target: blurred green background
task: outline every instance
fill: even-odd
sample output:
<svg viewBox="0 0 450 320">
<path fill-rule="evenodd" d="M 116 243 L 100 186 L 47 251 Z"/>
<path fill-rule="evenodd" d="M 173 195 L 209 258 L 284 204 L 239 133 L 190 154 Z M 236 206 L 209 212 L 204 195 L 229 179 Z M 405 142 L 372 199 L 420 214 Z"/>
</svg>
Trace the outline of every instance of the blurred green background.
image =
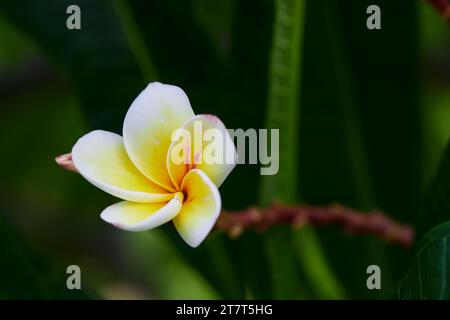
<svg viewBox="0 0 450 320">
<path fill-rule="evenodd" d="M 121 132 L 122 121 L 131 102 L 150 80 L 180 85 L 188 95 L 195 112 L 217 114 L 229 128 L 280 128 L 280 175 L 262 178 L 256 165 L 239 165 L 221 188 L 223 206 L 228 209 L 242 209 L 255 204 L 267 205 L 276 200 L 288 203 L 329 204 L 336 202 L 362 210 L 380 209 L 399 222 L 416 226 L 419 239 L 430 227 L 450 219 L 450 186 L 450 175 L 442 158 L 450 133 L 450 34 L 447 22 L 427 3 L 419 0 L 317 0 L 164 0 L 144 1 L 130 0 L 60 1 L 0 0 L 0 278 L 0 298 L 210 299 L 215 298 L 367 299 L 381 297 L 407 273 L 415 251 L 390 245 L 370 236 L 350 236 L 335 227 L 292 229 L 280 226 L 263 233 L 248 232 L 234 241 L 222 234 L 213 234 L 197 249 L 191 249 L 177 236 L 170 225 L 144 233 L 125 233 L 101 221 L 98 213 L 117 200 L 92 186 L 79 176 L 56 166 L 53 157 L 70 151 L 77 139 L 93 128 Z M 81 266 L 83 291 L 66 290 L 66 266 L 73 264 Z M 375 263 L 382 269 L 382 291 L 366 289 L 366 268 Z M 81 30 L 66 29 L 66 7 L 76 3 L 81 9 Z M 366 29 L 367 7 L 372 4 L 380 5 L 382 30 Z"/>
</svg>

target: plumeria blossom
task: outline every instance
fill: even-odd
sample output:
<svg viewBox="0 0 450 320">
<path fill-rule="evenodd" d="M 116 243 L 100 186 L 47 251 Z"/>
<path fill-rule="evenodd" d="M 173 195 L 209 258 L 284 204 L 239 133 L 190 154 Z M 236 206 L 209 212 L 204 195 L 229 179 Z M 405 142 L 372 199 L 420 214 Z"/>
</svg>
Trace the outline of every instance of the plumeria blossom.
<svg viewBox="0 0 450 320">
<path fill-rule="evenodd" d="M 224 125 L 217 117 L 209 115 L 199 115 L 195 116 L 187 96 L 180 87 L 155 82 L 149 84 L 138 96 L 131 105 L 126 115 L 123 126 L 123 137 L 115 133 L 99 130 L 93 131 L 80 138 L 72 149 L 72 159 L 75 168 L 85 179 L 105 192 L 124 200 L 108 207 L 101 213 L 101 218 L 119 228 L 131 231 L 142 231 L 152 229 L 172 220 L 176 229 L 182 238 L 192 247 L 197 247 L 206 237 L 215 224 L 221 209 L 221 199 L 218 188 L 235 166 L 237 157 L 234 145 Z M 170 155 L 177 142 L 175 133 L 181 128 L 191 133 L 194 122 L 201 122 L 205 128 L 215 128 L 221 132 L 227 143 L 219 144 L 225 149 L 220 151 L 232 156 L 233 161 L 218 163 L 188 161 L 184 164 L 174 163 Z M 190 161 L 200 155 L 193 153 L 194 147 L 190 143 L 184 147 Z"/>
</svg>

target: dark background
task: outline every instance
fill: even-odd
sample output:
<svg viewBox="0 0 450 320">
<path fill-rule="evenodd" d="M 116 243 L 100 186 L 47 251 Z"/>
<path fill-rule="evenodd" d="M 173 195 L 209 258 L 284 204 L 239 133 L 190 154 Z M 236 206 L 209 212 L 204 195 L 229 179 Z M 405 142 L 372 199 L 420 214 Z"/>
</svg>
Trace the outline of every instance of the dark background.
<svg viewBox="0 0 450 320">
<path fill-rule="evenodd" d="M 247 232 L 235 241 L 222 234 L 212 234 L 199 249 L 191 249 L 176 235 L 170 225 L 144 233 L 128 233 L 113 228 L 98 217 L 102 209 L 116 201 L 75 174 L 61 169 L 54 162 L 54 156 L 68 152 L 79 137 L 93 129 L 111 130 L 120 134 L 123 118 L 131 102 L 148 82 L 155 80 L 177 85 L 185 90 L 196 113 L 211 113 L 219 116 L 229 128 L 265 128 L 270 83 L 270 63 L 278 1 L 261 0 L 73 1 L 0 1 L 0 298 L 237 298 L 310 298 L 314 299 L 377 298 L 406 274 L 414 251 L 386 243 L 373 237 L 348 235 L 336 227 L 290 231 L 289 227 L 277 227 L 265 233 Z M 420 236 L 432 226 L 449 218 L 448 210 L 434 220 L 423 214 L 424 200 L 450 134 L 450 41 L 448 24 L 426 1 L 403 0 L 367 1 L 306 0 L 299 70 L 289 70 L 299 75 L 297 113 L 294 120 L 297 133 L 291 143 L 297 155 L 289 161 L 297 170 L 290 177 L 296 187 L 290 189 L 296 203 L 322 204 L 341 203 L 361 210 L 380 209 L 399 222 L 416 226 Z M 260 192 L 259 166 L 239 165 L 221 188 L 223 206 L 228 209 L 238 209 L 275 200 Z M 66 267 L 71 264 L 81 266 L 83 291 L 74 293 L 65 289 Z M 380 265 L 382 272 L 382 291 L 369 291 L 366 287 L 366 267 L 372 264 Z M 382 30 L 366 29 L 366 8 L 373 3 L 379 5 L 382 13 Z M 81 7 L 81 30 L 68 30 L 66 9 L 72 3 Z M 285 146 L 280 151 L 281 158 L 290 149 Z M 281 138 L 285 129 L 279 125 Z"/>
</svg>

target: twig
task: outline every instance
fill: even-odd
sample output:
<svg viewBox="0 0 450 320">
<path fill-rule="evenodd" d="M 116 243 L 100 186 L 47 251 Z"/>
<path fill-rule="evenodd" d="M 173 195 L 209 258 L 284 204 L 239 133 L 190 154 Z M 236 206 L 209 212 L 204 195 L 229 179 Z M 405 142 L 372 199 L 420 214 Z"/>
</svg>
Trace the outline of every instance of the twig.
<svg viewBox="0 0 450 320">
<path fill-rule="evenodd" d="M 380 211 L 375 210 L 366 214 L 338 204 L 327 206 L 315 206 L 307 205 L 285 206 L 276 204 L 268 208 L 259 208 L 253 207 L 240 211 L 233 211 L 223 210 L 215 226 L 215 230 L 228 233 L 230 237 L 235 238 L 247 230 L 253 229 L 259 231 L 263 231 L 271 227 L 278 225 L 290 225 L 294 227 L 301 227 L 305 225 L 320 226 L 330 224 L 335 224 L 340 226 L 349 233 L 358 234 L 370 234 L 378 237 L 388 242 L 400 245 L 405 247 L 409 247 L 413 244 L 414 233 L 413 229 L 408 226 L 398 224 Z M 77 173 L 77 171 L 73 163 L 71 153 L 55 157 L 57 164 L 66 169 Z"/>
<path fill-rule="evenodd" d="M 227 232 L 231 238 L 235 238 L 245 231 L 251 229 L 263 231 L 273 226 L 280 225 L 290 225 L 294 227 L 301 227 L 305 225 L 320 226 L 330 224 L 335 224 L 340 226 L 349 233 L 356 234 L 370 234 L 380 238 L 388 242 L 400 245 L 405 247 L 409 247 L 413 244 L 414 232 L 410 226 L 400 225 L 379 211 L 375 210 L 366 214 L 338 204 L 328 206 L 318 206 L 304 205 L 288 206 L 274 205 L 268 208 L 263 209 L 252 207 L 245 210 L 236 212 L 223 210 L 215 226 L 215 230 Z"/>
<path fill-rule="evenodd" d="M 424 0 L 426 1 L 434 7 L 446 21 L 450 23 L 450 2 L 447 0 Z"/>
</svg>

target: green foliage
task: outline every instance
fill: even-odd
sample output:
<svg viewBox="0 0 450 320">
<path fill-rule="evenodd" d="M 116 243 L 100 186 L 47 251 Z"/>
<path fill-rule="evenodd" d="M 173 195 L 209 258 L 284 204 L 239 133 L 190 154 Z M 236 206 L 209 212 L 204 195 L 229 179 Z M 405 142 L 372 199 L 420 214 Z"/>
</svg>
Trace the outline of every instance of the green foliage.
<svg viewBox="0 0 450 320">
<path fill-rule="evenodd" d="M 297 168 L 296 161 L 297 157 L 298 101 L 298 94 L 300 90 L 300 72 L 302 45 L 305 1 L 285 0 L 276 1 L 269 75 L 269 84 L 266 126 L 269 129 L 281 129 L 279 148 L 284 151 L 280 153 L 279 165 L 280 169 L 276 175 L 261 177 L 260 205 L 269 206 L 272 201 L 280 201 L 291 204 L 297 200 Z M 300 298 L 304 289 L 299 276 L 298 267 L 292 254 L 292 242 L 290 230 L 272 230 L 266 237 L 267 253 L 269 257 L 270 277 L 272 281 L 274 297 L 281 298 Z M 284 245 L 284 250 L 278 249 Z"/>
<path fill-rule="evenodd" d="M 417 248 L 409 270 L 407 274 L 392 291 L 385 297 L 389 299 L 410 300 L 424 299 L 445 300 L 450 300 L 450 222 L 446 222 L 435 227 L 424 236 Z"/>
<path fill-rule="evenodd" d="M 123 106 L 127 106 L 145 84 L 142 78 L 140 70 L 129 45 L 112 1 L 105 0 L 93 1 L 84 0 L 76 1 L 67 0 L 51 2 L 44 4 L 29 0 L 20 0 L 13 3 L 9 1 L 0 1 L 0 7 L 4 16 L 10 21 L 14 21 L 14 25 L 33 39 L 38 45 L 75 85 L 81 104 L 86 111 L 91 124 L 95 128 L 101 128 L 107 130 L 117 130 L 121 128 L 125 110 Z M 66 9 L 70 4 L 76 4 L 83 8 L 82 15 L 83 26 L 81 30 L 73 32 L 65 27 L 67 18 Z"/>
<path fill-rule="evenodd" d="M 280 201 L 284 203 L 294 203 L 299 200 L 297 179 L 298 175 L 297 159 L 299 154 L 298 147 L 299 117 L 299 97 L 301 93 L 301 84 L 303 41 L 305 14 L 305 1 L 276 1 L 276 12 L 273 27 L 273 35 L 269 77 L 268 107 L 267 111 L 266 128 L 281 129 L 280 138 L 280 170 L 275 176 L 262 176 L 261 183 L 260 203 L 264 206 L 270 205 L 274 201 Z M 266 237 L 266 245 L 268 249 L 270 272 L 273 284 L 274 296 L 278 298 L 298 298 L 306 294 L 306 284 L 301 279 L 299 269 L 303 268 L 317 294 L 323 297 L 336 298 L 339 290 L 332 274 L 328 268 L 320 246 L 313 231 L 302 231 L 300 235 L 294 235 L 289 229 L 270 231 Z M 302 248 L 296 250 L 295 246 L 298 241 L 302 243 Z M 312 247 L 313 251 L 302 249 Z M 317 276 L 316 270 L 320 270 L 321 274 Z M 296 256 L 292 253 L 296 251 L 300 253 Z M 278 250 L 281 246 L 285 250 Z"/>
<path fill-rule="evenodd" d="M 30 252 L 14 234 L 14 230 L 5 219 L 4 214 L 0 213 L 0 250 L 1 254 L 0 265 L 0 299 L 85 299 L 89 296 L 85 292 L 89 292 L 91 298 L 96 297 L 92 293 L 90 289 L 70 291 L 65 287 L 67 275 L 64 268 L 58 268 L 47 261 L 43 261 L 32 254 Z"/>
<path fill-rule="evenodd" d="M 22 157 L 4 158 L 2 165 L 16 169 L 4 173 L 9 197 L 27 197 L 27 206 L 35 207 L 33 219 L 41 219 L 50 208 L 41 208 L 46 198 L 53 213 L 66 212 L 63 218 L 77 216 L 78 223 L 65 229 L 76 232 L 101 233 L 108 230 L 89 223 L 83 212 L 89 213 L 89 219 L 98 219 L 96 215 L 109 201 L 93 188 L 75 186 L 76 177 L 61 179 L 52 163 L 52 156 L 69 150 L 76 138 L 86 130 L 82 117 L 86 119 L 91 129 L 111 130 L 120 133 L 123 119 L 130 102 L 148 82 L 157 80 L 178 85 L 187 92 L 196 113 L 216 113 L 231 128 L 280 128 L 280 170 L 278 175 L 260 178 L 257 166 L 238 166 L 221 188 L 223 205 L 232 210 L 256 204 L 266 206 L 274 202 L 324 204 L 339 202 L 365 211 L 376 207 L 403 223 L 415 223 L 421 233 L 449 219 L 450 145 L 421 206 L 420 202 L 424 180 L 449 133 L 444 121 L 439 120 L 441 132 L 428 136 L 424 133 L 438 122 L 432 110 L 422 106 L 419 64 L 420 45 L 416 2 L 408 0 L 376 0 L 382 8 L 382 30 L 370 31 L 365 28 L 366 7 L 374 1 L 305 0 L 211 1 L 201 0 L 127 1 L 123 0 L 73 1 L 63 0 L 43 3 L 30 0 L 0 1 L 1 14 L 6 20 L 0 26 L 15 27 L 36 45 L 30 46 L 2 31 L 0 38 L 12 45 L 0 49 L 0 67 L 13 68 L 29 51 L 35 54 L 40 49 L 65 78 L 65 85 L 43 90 L 45 98 L 31 94 L 21 103 L 1 103 L 11 109 L 20 108 L 29 114 L 1 123 L 3 136 L 13 135 L 13 141 L 1 141 L 2 148 L 15 154 L 20 152 L 15 144 L 25 145 L 35 131 L 58 140 L 42 147 L 33 139 L 29 150 L 36 156 L 34 172 Z M 170 264 L 173 271 L 178 263 L 192 266 L 214 291 L 210 296 L 228 298 L 371 298 L 379 294 L 366 290 L 366 265 L 379 264 L 383 273 L 383 290 L 390 287 L 406 272 L 412 252 L 387 245 L 369 237 L 347 237 L 334 228 L 293 230 L 283 226 L 263 233 L 247 232 L 235 241 L 216 233 L 197 249 L 186 248 L 171 226 L 164 226 L 164 239 L 141 237 L 134 244 L 124 243 L 124 252 L 137 249 L 136 256 L 157 247 L 174 253 L 167 255 L 157 253 L 136 262 L 151 270 L 157 257 Z M 444 272 L 443 263 L 448 256 L 445 237 L 448 223 L 430 232 L 419 245 L 409 272 L 391 297 L 448 298 L 442 290 Z M 10 262 L 1 265 L 1 271 L 18 269 L 27 285 L 8 278 L 13 288 L 26 288 L 30 291 L 1 292 L 2 297 L 45 298 L 47 293 L 34 275 L 34 265 L 10 237 L 9 227 L 1 223 L 0 234 Z M 65 28 L 66 6 L 77 3 L 82 9 L 82 30 L 70 31 Z M 180 297 L 173 288 L 184 277 L 180 276 L 159 293 L 166 297 Z M 151 287 L 156 274 L 141 271 L 147 285 Z M 447 114 L 448 95 L 440 102 L 442 114 Z M 77 236 L 60 233 L 60 238 L 77 242 Z M 433 31 L 433 44 L 444 41 Z M 48 189 L 61 189 L 61 194 L 52 196 Z M 170 271 L 160 271 L 161 279 L 168 279 Z M 56 184 L 42 187 L 41 181 L 46 179 Z M 203 297 L 203 292 L 200 283 L 194 294 Z M 77 98 L 60 93 L 61 89 L 71 91 Z M 2 200 L 1 206 L 14 209 L 14 205 Z M 432 30 L 441 30 L 444 26 L 435 23 Z M 182 276 L 191 274 L 183 268 Z M 57 94 L 46 96 L 53 89 Z"/>
<path fill-rule="evenodd" d="M 300 146 L 299 169 L 299 186 L 303 201 L 315 204 L 343 203 L 361 209 L 379 208 L 401 222 L 412 223 L 417 211 L 421 185 L 419 177 L 420 167 L 420 101 L 418 97 L 417 48 L 415 5 L 412 1 L 378 1 L 382 10 L 382 29 L 373 32 L 364 27 L 367 15 L 361 13 L 373 2 L 367 1 L 308 1 L 305 31 L 304 62 L 299 141 Z M 318 233 L 328 260 L 345 290 L 352 297 L 376 297 L 376 293 L 365 288 L 365 266 L 378 263 L 383 271 L 383 281 L 390 284 L 404 274 L 411 253 L 364 237 L 356 239 L 343 237 L 341 233 L 329 228 Z"/>
<path fill-rule="evenodd" d="M 0 275 L 0 299 L 20 299 L 43 298 L 48 297 L 48 293 L 45 288 L 38 274 L 33 266 L 29 256 L 23 250 L 22 246 L 12 233 L 9 226 L 5 223 L 3 213 L 0 217 L 0 250 L 2 254 L 0 265 L 1 272 Z"/>
<path fill-rule="evenodd" d="M 261 191 L 260 198 L 263 205 L 270 205 L 272 201 L 276 200 L 291 203 L 297 201 L 297 165 L 296 161 L 298 154 L 299 104 L 298 100 L 301 89 L 300 82 L 304 26 L 305 17 L 304 13 L 306 1 L 280 0 L 276 2 L 276 12 L 273 27 L 273 33 L 269 77 L 268 103 L 266 125 L 267 129 L 277 129 L 281 128 L 279 149 L 283 150 L 280 155 L 279 171 L 276 175 L 264 176 L 261 182 Z"/>
<path fill-rule="evenodd" d="M 449 220 L 450 218 L 450 144 L 448 144 L 444 151 L 440 165 L 435 176 L 427 190 L 421 212 L 417 223 L 419 236 L 423 235 L 425 231 L 434 226 Z"/>
</svg>

